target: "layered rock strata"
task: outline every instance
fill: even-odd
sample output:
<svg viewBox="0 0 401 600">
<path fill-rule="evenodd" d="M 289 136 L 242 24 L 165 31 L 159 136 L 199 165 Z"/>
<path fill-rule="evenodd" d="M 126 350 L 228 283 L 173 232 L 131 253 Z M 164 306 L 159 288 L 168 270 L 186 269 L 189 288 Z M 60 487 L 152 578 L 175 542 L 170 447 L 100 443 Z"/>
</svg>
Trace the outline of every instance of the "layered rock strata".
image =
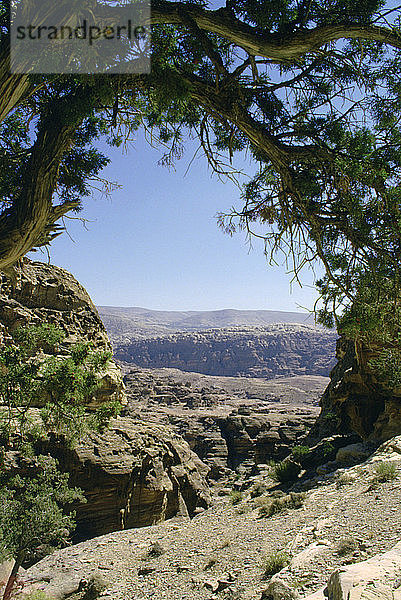
<svg viewBox="0 0 401 600">
<path fill-rule="evenodd" d="M 327 376 L 333 365 L 336 335 L 330 331 L 300 324 L 276 324 L 265 327 L 244 327 L 208 330 L 189 333 L 181 332 L 155 338 L 132 340 L 128 342 L 115 344 L 115 356 L 122 361 L 133 363 L 141 367 L 152 368 L 167 367 L 213 375 L 258 377 L 273 378 L 278 376 L 311 375 Z"/>
<path fill-rule="evenodd" d="M 82 441 L 77 448 L 70 450 L 55 445 L 46 447 L 59 461 L 61 468 L 70 473 L 70 482 L 83 490 L 87 503 L 75 506 L 77 526 L 77 539 L 84 539 L 118 530 L 151 525 L 177 515 L 193 516 L 198 507 L 206 508 L 210 500 L 208 488 L 205 479 L 208 469 L 190 449 L 185 441 L 166 427 L 135 423 L 131 419 L 119 417 L 112 420 L 107 430 L 102 434 L 92 434 Z"/>
<path fill-rule="evenodd" d="M 14 330 L 22 325 L 31 324 L 52 323 L 64 331 L 65 337 L 60 347 L 59 353 L 67 354 L 72 344 L 84 341 L 90 341 L 95 351 L 111 351 L 111 347 L 106 331 L 97 311 L 88 294 L 81 284 L 69 273 L 60 267 L 33 261 L 25 258 L 20 269 L 18 283 L 12 288 L 5 278 L 0 279 L 0 338 L 6 337 Z M 94 400 L 95 404 L 106 401 L 124 401 L 123 383 L 120 370 L 114 361 L 110 361 L 101 378 L 101 383 Z"/>
</svg>

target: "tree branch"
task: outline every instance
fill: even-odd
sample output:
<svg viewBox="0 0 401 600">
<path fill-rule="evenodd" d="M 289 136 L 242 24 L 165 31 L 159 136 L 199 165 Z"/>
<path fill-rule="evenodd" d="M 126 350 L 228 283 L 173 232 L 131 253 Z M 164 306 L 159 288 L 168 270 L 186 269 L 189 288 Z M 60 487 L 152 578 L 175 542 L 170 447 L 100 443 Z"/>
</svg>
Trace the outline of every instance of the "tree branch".
<svg viewBox="0 0 401 600">
<path fill-rule="evenodd" d="M 241 47 L 252 55 L 281 61 L 298 59 L 306 53 L 318 50 L 322 45 L 342 39 L 357 39 L 383 42 L 395 48 L 401 49 L 401 35 L 390 28 L 371 25 L 330 25 L 300 30 L 284 35 L 273 33 L 259 33 L 251 26 L 238 19 L 225 9 L 211 11 L 195 5 L 190 6 L 177 2 L 169 2 L 162 0 L 156 0 L 152 5 L 151 24 L 161 24 L 186 25 L 186 18 L 191 18 L 199 28 L 221 36 L 228 41 Z"/>
</svg>

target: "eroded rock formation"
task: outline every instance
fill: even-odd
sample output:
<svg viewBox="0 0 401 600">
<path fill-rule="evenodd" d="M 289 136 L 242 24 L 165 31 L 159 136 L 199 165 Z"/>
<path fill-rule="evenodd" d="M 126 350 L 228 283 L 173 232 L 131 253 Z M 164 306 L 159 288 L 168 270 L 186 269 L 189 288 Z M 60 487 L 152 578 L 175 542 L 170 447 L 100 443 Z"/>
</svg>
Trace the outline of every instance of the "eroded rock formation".
<svg viewBox="0 0 401 600">
<path fill-rule="evenodd" d="M 62 329 L 67 334 L 60 347 L 60 353 L 68 354 L 69 347 L 80 341 L 90 341 L 96 351 L 112 350 L 106 331 L 97 311 L 88 294 L 81 284 L 69 273 L 60 267 L 33 261 L 25 258 L 20 269 L 20 277 L 16 286 L 11 288 L 5 279 L 0 280 L 0 336 L 7 336 L 10 332 L 23 325 L 28 324 L 52 323 Z M 114 361 L 110 361 L 102 376 L 101 384 L 96 395 L 96 402 L 117 400 L 123 401 L 124 397 L 121 373 Z"/>
<path fill-rule="evenodd" d="M 57 447 L 45 446 L 59 461 L 62 468 L 70 473 L 70 482 L 83 490 L 88 503 L 76 506 L 77 538 L 84 539 L 122 529 L 151 525 L 177 515 L 193 516 L 197 507 L 207 508 L 210 500 L 205 478 L 208 469 L 190 449 L 185 441 L 166 427 L 136 423 L 130 418 L 119 417 L 112 420 L 107 430 L 101 434 L 91 434 L 73 450 Z"/>
<path fill-rule="evenodd" d="M 401 389 L 391 390 L 387 389 L 376 380 L 369 365 L 369 361 L 374 357 L 373 353 L 362 346 L 356 346 L 353 342 L 340 338 L 337 343 L 336 354 L 338 361 L 331 374 L 331 381 L 322 398 L 321 403 L 322 410 L 316 424 L 311 433 L 311 438 L 317 438 L 336 433 L 346 434 L 355 432 L 364 440 L 370 440 L 380 442 L 391 438 L 401 433 Z"/>
<path fill-rule="evenodd" d="M 130 340 L 131 342 L 115 344 L 115 355 L 118 359 L 144 367 L 160 368 L 167 367 L 213 375 L 259 377 L 271 378 L 298 375 L 315 375 L 328 376 L 333 363 L 336 336 L 333 332 L 301 324 L 276 324 L 265 327 L 244 327 L 192 332 L 183 332 L 147 339 Z"/>
<path fill-rule="evenodd" d="M 308 377 L 290 378 L 261 383 L 260 380 L 237 379 L 237 391 L 232 379 L 204 377 L 196 384 L 197 374 L 190 374 L 179 381 L 177 371 L 164 370 L 160 371 L 129 369 L 125 377 L 129 401 L 125 412 L 138 421 L 161 423 L 171 426 L 187 441 L 190 447 L 211 469 L 210 476 L 218 478 L 227 468 L 234 469 L 240 466 L 251 468 L 254 464 L 265 463 L 272 459 L 280 460 L 289 454 L 292 446 L 300 443 L 316 419 L 318 413 L 317 400 L 327 382 L 326 378 L 317 377 L 311 381 Z M 243 380 L 247 385 L 247 390 L 240 388 Z M 226 392 L 224 385 L 232 390 Z M 218 385 L 209 385 L 212 380 Z"/>
<path fill-rule="evenodd" d="M 81 539 L 125 528 L 149 525 L 178 514 L 193 515 L 196 508 L 207 506 L 209 498 L 204 476 L 208 470 L 191 450 L 186 442 L 168 428 L 120 417 L 112 421 L 110 429 L 101 434 L 92 434 L 72 450 L 60 443 L 47 443 L 39 449 L 43 454 L 49 452 L 58 458 L 62 469 L 71 473 L 71 483 L 83 489 L 88 502 L 77 507 L 77 538 Z M 3 279 L 0 300 L 0 334 L 3 338 L 20 325 L 50 322 L 63 329 L 66 335 L 59 352 L 67 354 L 71 345 L 79 341 L 92 341 L 95 350 L 110 350 L 110 344 L 106 331 L 88 294 L 72 275 L 60 268 L 24 259 L 18 284 L 11 290 Z M 103 374 L 101 387 L 95 402 L 124 398 L 122 376 L 119 368 L 112 360 L 109 368 Z"/>
</svg>

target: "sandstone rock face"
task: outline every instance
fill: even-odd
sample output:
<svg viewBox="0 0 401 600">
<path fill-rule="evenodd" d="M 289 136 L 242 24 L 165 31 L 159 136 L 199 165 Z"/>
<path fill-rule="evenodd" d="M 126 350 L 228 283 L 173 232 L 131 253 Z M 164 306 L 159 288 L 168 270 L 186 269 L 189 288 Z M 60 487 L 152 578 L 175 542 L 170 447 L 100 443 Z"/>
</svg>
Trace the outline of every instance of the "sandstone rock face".
<svg viewBox="0 0 401 600">
<path fill-rule="evenodd" d="M 70 482 L 82 489 L 87 499 L 87 503 L 76 506 L 77 539 L 84 539 L 122 529 L 147 526 L 177 515 L 193 516 L 196 508 L 208 506 L 210 498 L 205 479 L 208 469 L 190 449 L 185 441 L 166 427 L 136 423 L 128 418 L 119 417 L 112 420 L 109 429 L 102 434 L 91 434 L 74 450 L 46 447 L 59 461 L 62 468 L 70 473 Z"/>
<path fill-rule="evenodd" d="M 341 338 L 337 341 L 336 356 L 338 361 L 331 373 L 331 381 L 321 400 L 322 409 L 316 424 L 311 433 L 311 438 L 318 438 L 337 433 L 343 434 L 356 433 L 363 440 L 368 440 L 380 442 L 391 438 L 401 433 L 401 390 L 389 390 L 384 388 L 375 378 L 369 366 L 369 361 L 373 358 L 373 354 L 362 347 L 356 349 L 354 343 Z"/>
<path fill-rule="evenodd" d="M 189 333 L 183 332 L 155 338 L 131 340 L 131 342 L 115 344 L 115 355 L 118 359 L 144 367 L 167 367 L 213 375 L 262 377 L 271 378 L 279 376 L 300 375 L 318 375 L 327 376 L 333 363 L 336 335 L 329 331 L 299 324 L 277 324 L 266 327 L 219 329 Z"/>
<path fill-rule="evenodd" d="M 50 452 L 58 459 L 62 468 L 71 473 L 71 483 L 83 489 L 88 502 L 77 507 L 77 538 L 82 539 L 125 528 L 147 525 L 169 518 L 177 514 L 192 515 L 197 508 L 207 506 L 209 498 L 204 476 L 208 470 L 191 450 L 186 442 L 166 428 L 132 422 L 129 418 L 119 418 L 112 421 L 111 429 L 101 434 L 92 434 L 74 450 L 55 443 L 38 449 L 45 453 Z M 4 280 L 0 300 L 0 335 L 7 337 L 16 327 L 29 323 L 52 322 L 67 333 L 59 353 L 68 354 L 70 345 L 80 341 L 91 341 L 96 350 L 110 350 L 111 346 L 105 328 L 88 294 L 72 275 L 60 268 L 24 259 L 20 279 L 16 287 L 10 290 Z M 101 386 L 93 402 L 125 399 L 121 369 L 111 360 L 110 365 L 102 375 Z"/>
<path fill-rule="evenodd" d="M 96 350 L 112 350 L 106 331 L 97 311 L 85 289 L 72 275 L 63 269 L 50 265 L 24 259 L 20 274 L 20 278 L 16 287 L 10 290 L 5 280 L 0 280 L 1 285 L 0 302 L 0 338 L 22 325 L 29 324 L 38 324 L 45 322 L 53 323 L 62 329 L 66 335 L 61 347 L 61 351 L 68 355 L 68 348 L 73 344 L 83 340 L 92 342 Z M 124 397 L 122 379 L 120 370 L 112 360 L 103 374 L 100 388 L 97 393 L 96 403 L 115 400 L 123 401 Z"/>
</svg>

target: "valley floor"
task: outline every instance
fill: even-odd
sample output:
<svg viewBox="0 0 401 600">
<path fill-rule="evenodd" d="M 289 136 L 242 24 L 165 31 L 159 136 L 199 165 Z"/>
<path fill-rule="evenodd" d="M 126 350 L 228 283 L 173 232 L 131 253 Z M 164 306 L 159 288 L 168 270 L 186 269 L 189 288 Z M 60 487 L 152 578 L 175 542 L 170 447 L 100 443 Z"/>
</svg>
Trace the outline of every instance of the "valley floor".
<svg viewBox="0 0 401 600">
<path fill-rule="evenodd" d="M 57 552 L 29 570 L 26 575 L 50 595 L 54 595 L 67 585 L 77 588 L 77 582 L 95 572 L 102 574 L 108 584 L 101 597 L 112 600 L 207 600 L 212 599 L 259 600 L 268 584 L 263 567 L 267 554 L 283 548 L 294 557 L 289 568 L 283 572 L 284 580 L 304 598 L 325 584 L 331 571 L 341 565 L 360 561 L 391 548 L 401 539 L 401 438 L 395 438 L 392 442 L 384 444 L 366 463 L 320 478 L 307 493 L 303 507 L 280 512 L 268 518 L 260 518 L 255 502 L 245 490 L 241 502 L 233 506 L 227 487 L 216 487 L 212 506 L 191 520 L 180 518 L 146 528 L 118 532 L 97 538 Z M 394 462 L 397 470 L 395 479 L 379 483 L 373 482 L 375 465 L 384 462 Z M 263 482 L 260 476 L 251 483 Z M 238 479 L 233 485 L 240 487 Z"/>
</svg>

